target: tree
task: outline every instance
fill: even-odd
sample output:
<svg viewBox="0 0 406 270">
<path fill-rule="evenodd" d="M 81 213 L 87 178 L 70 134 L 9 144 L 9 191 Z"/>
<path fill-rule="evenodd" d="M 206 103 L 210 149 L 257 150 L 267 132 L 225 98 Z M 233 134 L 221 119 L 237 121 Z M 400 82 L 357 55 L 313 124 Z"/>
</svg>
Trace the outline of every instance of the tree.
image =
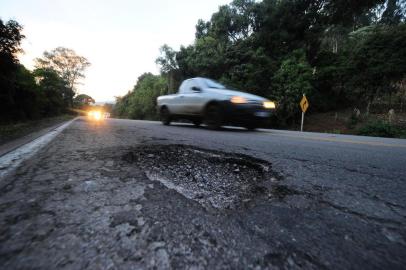
<svg viewBox="0 0 406 270">
<path fill-rule="evenodd" d="M 204 37 L 207 36 L 211 25 L 210 22 L 205 22 L 204 20 L 200 19 L 199 19 L 195 27 L 196 28 L 196 32 L 195 35 L 196 39 L 199 39 Z"/>
<path fill-rule="evenodd" d="M 89 110 L 91 107 L 95 102 L 95 100 L 90 96 L 86 94 L 80 94 L 76 96 L 75 97 L 73 100 L 73 106 L 75 109 L 79 109 L 77 111 L 82 113 Z"/>
<path fill-rule="evenodd" d="M 166 44 L 164 44 L 160 49 L 160 55 L 156 60 L 156 64 L 160 65 L 161 72 L 163 73 L 167 73 L 178 68 L 176 60 L 176 53 L 171 47 Z"/>
<path fill-rule="evenodd" d="M 234 50 L 229 50 L 224 57 L 226 65 L 222 67 L 225 70 L 227 66 L 229 68 L 223 74 L 220 80 L 226 84 L 242 90 L 266 97 L 270 96 L 269 86 L 272 76 L 277 69 L 278 65 L 274 60 L 267 56 L 263 47 L 254 47 L 251 42 L 244 41 L 238 44 Z"/>
<path fill-rule="evenodd" d="M 18 65 L 15 79 L 13 95 L 14 102 L 9 113 L 13 118 L 13 120 L 27 120 L 36 119 L 42 116 L 42 107 L 46 102 L 45 98 L 43 93 L 36 83 L 33 74 L 22 65 Z"/>
<path fill-rule="evenodd" d="M 273 78 L 274 82 L 273 83 L 272 95 L 278 103 L 278 115 L 281 122 L 286 123 L 299 113 L 299 103 L 302 97 L 302 94 L 306 94 L 307 96 L 311 96 L 313 89 L 312 83 L 313 71 L 307 61 L 303 50 L 296 50 L 287 59 L 283 61 L 279 69 Z"/>
<path fill-rule="evenodd" d="M 62 47 L 59 47 L 49 52 L 45 51 L 42 58 L 36 58 L 36 68 L 41 68 L 52 69 L 56 71 L 64 80 L 68 82 L 68 86 L 75 92 L 77 91 L 77 85 L 79 84 L 79 80 L 85 77 L 84 72 L 86 68 L 90 66 L 90 63 L 85 57 L 77 55 L 74 50 Z"/>
<path fill-rule="evenodd" d="M 252 0 L 235 0 L 229 5 L 220 6 L 218 12 L 214 13 L 210 23 L 206 24 L 208 28 L 208 33 L 220 41 L 233 43 L 242 40 L 246 39 L 258 28 L 256 12 L 256 3 Z M 202 29 L 203 24 L 200 22 L 197 28 L 198 30 Z"/>
<path fill-rule="evenodd" d="M 0 18 L 0 105 L 0 121 L 7 121 L 18 116 L 15 115 L 25 115 L 24 113 L 18 114 L 15 106 L 18 101 L 16 98 L 16 78 L 20 68 L 16 55 L 22 51 L 20 47 L 21 42 L 24 37 L 25 36 L 21 34 L 22 26 L 15 21 L 11 20 L 4 24 Z"/>
<path fill-rule="evenodd" d="M 405 1 L 397 0 L 387 0 L 385 4 L 386 7 L 382 14 L 380 22 L 381 24 L 392 25 L 396 25 L 403 21 L 404 21 L 406 14 L 406 3 L 403 2 Z"/>
<path fill-rule="evenodd" d="M 189 72 L 197 76 L 205 76 L 217 79 L 219 78 L 224 70 L 225 58 L 225 46 L 217 40 L 211 36 L 207 36 L 200 39 L 197 39 L 194 44 L 193 50 L 185 51 L 181 55 L 183 58 L 179 61 L 179 65 L 183 65 L 186 64 Z"/>
<path fill-rule="evenodd" d="M 80 106 L 94 104 L 95 102 L 95 101 L 91 96 L 84 94 L 78 94 L 74 99 L 75 104 L 78 104 Z"/>
<path fill-rule="evenodd" d="M 54 70 L 49 68 L 38 68 L 33 71 L 33 74 L 41 91 L 44 93 L 47 100 L 44 106 L 43 110 L 43 114 L 47 116 L 57 115 L 65 111 L 68 107 L 72 107 L 72 100 L 74 93 L 70 87 L 67 81 L 60 77 L 58 73 Z"/>
<path fill-rule="evenodd" d="M 62 77 L 62 70 L 60 73 L 52 68 L 57 68 L 56 64 L 48 59 L 42 61 L 44 67 L 36 69 L 32 72 L 18 62 L 17 55 L 22 52 L 20 44 L 25 35 L 21 35 L 22 27 L 16 22 L 11 20 L 5 23 L 0 19 L 0 118 L 0 122 L 9 122 L 34 119 L 46 116 L 53 116 L 66 111 L 67 107 L 71 106 L 74 93 L 68 81 Z M 55 57 L 50 57 L 54 60 L 59 58 L 55 52 Z M 76 68 L 72 73 L 77 73 L 80 68 Z M 70 72 L 66 72 L 66 76 L 68 79 Z M 86 63 L 81 59 L 82 66 Z M 68 61 L 74 61 L 69 58 Z"/>
<path fill-rule="evenodd" d="M 321 12 L 325 14 L 325 18 L 330 25 L 340 25 L 352 28 L 354 30 L 367 25 L 371 22 L 365 19 L 365 15 L 370 14 L 370 11 L 378 5 L 383 4 L 386 0 L 325 0 L 322 8 Z"/>
<path fill-rule="evenodd" d="M 347 62 L 348 70 L 348 80 L 347 87 L 352 92 L 348 94 L 360 101 L 367 104 L 367 114 L 371 105 L 378 96 L 387 95 L 396 90 L 394 86 L 403 79 L 406 73 L 406 25 L 402 24 L 397 26 L 381 26 L 375 27 L 366 31 L 359 31 L 353 35 L 350 45 L 351 49 Z"/>
<path fill-rule="evenodd" d="M 25 36 L 21 33 L 22 27 L 17 21 L 9 20 L 5 25 L 0 18 L 0 55 L 6 55 L 13 58 L 16 63 L 16 54 L 22 51 L 20 44 L 22 40 Z"/>
<path fill-rule="evenodd" d="M 178 52 L 174 51 L 171 47 L 165 44 L 160 48 L 160 55 L 155 61 L 160 67 L 161 74 L 167 78 L 167 84 L 166 91 L 167 93 L 174 92 L 179 85 L 181 78 L 181 76 L 178 64 L 177 57 Z"/>
<path fill-rule="evenodd" d="M 115 116 L 136 119 L 157 119 L 156 104 L 156 98 L 160 95 L 164 94 L 165 89 L 166 81 L 165 77 L 158 75 L 154 75 L 150 73 L 143 73 L 138 79 L 137 83 L 134 87 L 133 90 L 123 97 L 116 99 L 116 104 L 113 112 Z"/>
</svg>

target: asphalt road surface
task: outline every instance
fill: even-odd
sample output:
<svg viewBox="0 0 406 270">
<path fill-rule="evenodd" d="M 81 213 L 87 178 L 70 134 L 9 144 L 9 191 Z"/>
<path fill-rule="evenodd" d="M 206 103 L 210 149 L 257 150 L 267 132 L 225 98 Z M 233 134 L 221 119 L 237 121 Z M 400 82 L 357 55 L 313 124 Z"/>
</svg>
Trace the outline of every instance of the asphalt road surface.
<svg viewBox="0 0 406 270">
<path fill-rule="evenodd" d="M 406 258 L 406 140 L 389 139 L 271 130 L 247 131 L 235 128 L 213 131 L 186 124 L 163 126 L 157 122 L 121 120 L 107 120 L 101 123 L 90 122 L 84 119 L 77 119 L 38 152 L 0 180 L 0 269 L 361 269 L 405 269 Z"/>
</svg>

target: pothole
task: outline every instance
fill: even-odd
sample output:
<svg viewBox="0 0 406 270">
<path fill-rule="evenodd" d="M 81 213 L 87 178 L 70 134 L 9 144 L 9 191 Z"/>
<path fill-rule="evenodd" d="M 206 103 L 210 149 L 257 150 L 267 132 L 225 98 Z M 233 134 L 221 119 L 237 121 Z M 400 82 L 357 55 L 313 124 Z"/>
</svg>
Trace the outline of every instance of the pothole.
<svg viewBox="0 0 406 270">
<path fill-rule="evenodd" d="M 244 155 L 227 153 L 202 149 L 188 146 L 176 145 L 150 145 L 136 148 L 126 154 L 123 158 L 125 161 L 133 163 L 145 171 L 147 177 L 152 181 L 158 181 L 168 188 L 176 191 L 187 198 L 198 202 L 207 209 L 235 209 L 243 205 L 249 204 L 253 199 L 270 196 L 273 183 L 277 181 L 278 177 L 271 169 L 271 165 L 269 162 Z"/>
</svg>

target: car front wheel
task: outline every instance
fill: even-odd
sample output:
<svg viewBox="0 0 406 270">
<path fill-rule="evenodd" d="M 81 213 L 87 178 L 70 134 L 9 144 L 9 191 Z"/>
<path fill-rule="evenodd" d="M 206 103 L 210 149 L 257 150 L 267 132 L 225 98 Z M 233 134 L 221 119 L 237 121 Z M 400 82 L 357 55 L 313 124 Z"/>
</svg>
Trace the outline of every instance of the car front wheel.
<svg viewBox="0 0 406 270">
<path fill-rule="evenodd" d="M 171 121 L 171 116 L 169 110 L 165 107 L 164 106 L 161 110 L 160 115 L 161 120 L 164 125 L 170 125 Z"/>
<path fill-rule="evenodd" d="M 246 127 L 245 128 L 250 131 L 253 131 L 257 129 L 257 126 L 253 124 L 248 124 L 244 126 Z"/>
<path fill-rule="evenodd" d="M 194 126 L 199 127 L 201 125 L 202 121 L 200 120 L 193 120 L 193 122 Z"/>
<path fill-rule="evenodd" d="M 204 121 L 207 126 L 211 129 L 218 129 L 222 126 L 223 122 L 223 120 L 222 111 L 220 106 L 216 104 L 209 104 L 205 111 L 205 117 Z"/>
</svg>

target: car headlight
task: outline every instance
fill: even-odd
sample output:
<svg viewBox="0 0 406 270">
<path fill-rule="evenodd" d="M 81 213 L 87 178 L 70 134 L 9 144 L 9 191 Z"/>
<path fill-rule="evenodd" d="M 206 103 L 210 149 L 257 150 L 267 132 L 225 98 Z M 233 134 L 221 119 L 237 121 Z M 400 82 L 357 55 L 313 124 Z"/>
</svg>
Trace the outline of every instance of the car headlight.
<svg viewBox="0 0 406 270">
<path fill-rule="evenodd" d="M 94 119 L 97 120 L 101 120 L 102 118 L 102 113 L 98 111 L 95 111 L 94 114 Z"/>
<path fill-rule="evenodd" d="M 263 107 L 267 109 L 275 109 L 276 107 L 275 102 L 271 101 L 267 101 L 263 102 Z"/>
<path fill-rule="evenodd" d="M 229 100 L 233 103 L 236 104 L 242 104 L 247 103 L 247 99 L 243 97 L 239 96 L 234 96 Z"/>
</svg>

